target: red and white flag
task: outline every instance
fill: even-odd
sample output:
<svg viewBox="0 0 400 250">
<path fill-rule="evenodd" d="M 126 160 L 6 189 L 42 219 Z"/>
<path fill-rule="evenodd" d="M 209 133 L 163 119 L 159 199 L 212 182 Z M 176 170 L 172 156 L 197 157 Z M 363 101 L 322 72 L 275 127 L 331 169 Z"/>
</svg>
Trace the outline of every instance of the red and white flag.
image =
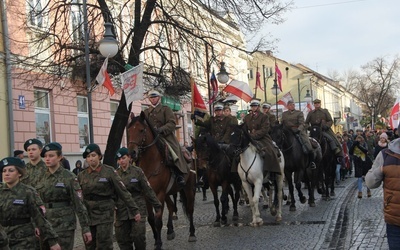
<svg viewBox="0 0 400 250">
<path fill-rule="evenodd" d="M 289 100 L 293 100 L 293 98 L 290 92 L 290 91 L 288 92 L 284 95 L 282 97 L 277 103 L 284 106 L 286 108 L 287 108 L 287 104 Z"/>
<path fill-rule="evenodd" d="M 129 111 L 129 106 L 133 101 L 138 100 L 142 100 L 144 91 L 143 86 L 143 63 L 140 63 L 139 65 L 121 74 L 120 77 L 123 90 L 125 95 L 127 108 Z"/>
<path fill-rule="evenodd" d="M 282 74 L 276 62 L 275 63 L 275 71 L 278 84 L 279 89 L 282 91 Z"/>
<path fill-rule="evenodd" d="M 197 86 L 193 79 L 191 79 L 190 84 L 191 82 L 192 98 L 192 113 L 193 113 L 198 116 L 203 117 L 208 112 L 204 101 L 203 98 L 198 90 Z"/>
<path fill-rule="evenodd" d="M 100 71 L 96 77 L 96 80 L 100 86 L 103 86 L 107 88 L 109 92 L 110 96 L 112 96 L 115 92 L 114 88 L 110 79 L 109 75 L 107 71 L 108 61 L 108 57 L 107 57 L 104 62 L 101 68 L 100 67 Z"/>
<path fill-rule="evenodd" d="M 218 83 L 215 75 L 214 70 L 213 71 L 210 78 L 211 92 L 211 97 L 210 95 L 208 103 L 213 103 L 215 101 L 218 94 Z"/>
<path fill-rule="evenodd" d="M 307 102 L 307 104 L 302 111 L 304 115 L 305 119 L 306 118 L 309 112 L 312 111 L 313 107 L 312 107 L 311 103 Z"/>
<path fill-rule="evenodd" d="M 392 129 L 397 128 L 399 124 L 399 118 L 400 112 L 399 108 L 400 102 L 400 97 L 398 97 L 393 107 L 392 108 L 390 116 L 390 125 Z"/>
<path fill-rule="evenodd" d="M 246 102 L 250 102 L 253 97 L 253 94 L 249 85 L 248 84 L 248 83 L 236 80 L 232 80 L 224 89 L 223 91 L 227 92 L 239 97 L 240 98 Z"/>
<path fill-rule="evenodd" d="M 264 90 L 261 85 L 260 75 L 261 77 L 259 70 L 258 71 L 258 67 L 257 65 L 256 80 L 256 85 L 255 89 L 260 88 L 262 92 L 263 90 L 264 92 Z"/>
</svg>

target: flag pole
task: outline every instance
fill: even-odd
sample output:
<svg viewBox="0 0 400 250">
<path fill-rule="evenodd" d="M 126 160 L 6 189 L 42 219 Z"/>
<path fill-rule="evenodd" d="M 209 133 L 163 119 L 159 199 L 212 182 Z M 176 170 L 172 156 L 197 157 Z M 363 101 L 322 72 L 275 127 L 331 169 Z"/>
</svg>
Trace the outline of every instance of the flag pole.
<svg viewBox="0 0 400 250">
<path fill-rule="evenodd" d="M 258 63 L 257 61 L 256 74 L 255 89 L 254 99 L 255 98 L 257 98 L 257 88 L 258 90 L 257 82 L 258 78 L 257 80 L 258 76 Z"/>
<path fill-rule="evenodd" d="M 275 72 L 274 81 L 275 93 L 276 109 L 276 118 L 278 121 L 278 102 L 277 104 L 278 99 L 278 95 L 277 91 L 278 87 L 277 82 L 277 73 L 276 69 L 277 67 L 276 56 L 275 58 Z"/>
<path fill-rule="evenodd" d="M 267 93 L 266 82 L 265 69 L 265 65 L 263 65 L 263 75 L 264 91 L 264 102 L 267 102 Z"/>
<path fill-rule="evenodd" d="M 209 51 L 207 43 L 205 41 L 206 57 L 206 66 L 207 78 L 208 94 L 209 98 L 211 97 L 210 78 L 210 68 L 209 55 Z M 209 99 L 209 109 L 210 115 L 212 118 L 213 113 L 212 112 L 212 104 Z"/>
</svg>

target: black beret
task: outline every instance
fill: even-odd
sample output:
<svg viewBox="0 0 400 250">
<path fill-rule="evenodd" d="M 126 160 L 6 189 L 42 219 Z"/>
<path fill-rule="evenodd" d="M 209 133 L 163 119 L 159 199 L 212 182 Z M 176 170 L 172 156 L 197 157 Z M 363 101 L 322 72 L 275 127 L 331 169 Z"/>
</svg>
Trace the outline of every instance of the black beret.
<svg viewBox="0 0 400 250">
<path fill-rule="evenodd" d="M 89 153 L 90 155 L 90 153 L 95 151 L 100 153 L 101 155 L 101 153 L 100 149 L 98 145 L 93 143 L 94 144 L 91 144 L 87 145 L 87 146 L 84 152 L 83 153 L 83 158 L 86 158 Z"/>
<path fill-rule="evenodd" d="M 18 156 L 19 155 L 24 153 L 24 151 L 20 150 L 15 150 L 14 153 L 14 157 Z"/>
<path fill-rule="evenodd" d="M 3 169 L 3 167 L 10 166 L 17 166 L 15 167 L 25 168 L 25 162 L 19 158 L 15 157 L 6 157 L 0 161 L 0 169 Z"/>
<path fill-rule="evenodd" d="M 36 144 L 40 147 L 38 148 L 42 148 L 43 146 L 42 142 L 39 140 L 34 138 L 32 139 L 27 140 L 24 144 L 24 148 L 26 152 L 27 150 L 27 148 L 31 145 Z"/>
<path fill-rule="evenodd" d="M 41 152 L 41 157 L 44 157 L 45 153 L 49 151 L 60 151 L 62 150 L 62 146 L 59 143 L 55 142 L 51 142 L 53 143 L 50 143 L 44 146 L 44 147 Z"/>
<path fill-rule="evenodd" d="M 119 149 L 116 154 L 115 159 L 118 159 L 125 155 L 129 155 L 129 150 L 125 147 L 123 147 Z"/>
</svg>

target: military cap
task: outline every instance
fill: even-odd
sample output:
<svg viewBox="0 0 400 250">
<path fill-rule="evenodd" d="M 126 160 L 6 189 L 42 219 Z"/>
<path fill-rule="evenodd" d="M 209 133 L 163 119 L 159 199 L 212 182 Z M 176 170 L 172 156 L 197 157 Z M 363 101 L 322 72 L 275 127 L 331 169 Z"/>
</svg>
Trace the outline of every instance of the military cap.
<svg viewBox="0 0 400 250">
<path fill-rule="evenodd" d="M 267 103 L 263 103 L 262 106 L 262 108 L 271 108 L 271 104 Z"/>
<path fill-rule="evenodd" d="M 224 107 L 223 104 L 219 103 L 216 103 L 214 106 L 214 110 L 223 110 Z"/>
<path fill-rule="evenodd" d="M 15 157 L 6 157 L 0 161 L 0 168 L 2 171 L 3 167 L 10 166 L 14 166 L 22 168 L 25 168 L 25 162 L 19 158 Z"/>
<path fill-rule="evenodd" d="M 101 154 L 101 153 L 100 149 L 98 145 L 93 143 L 94 144 L 91 144 L 87 145 L 87 146 L 83 153 L 83 158 L 86 158 L 89 153 L 90 155 L 90 153 L 95 151 L 96 152 Z"/>
<path fill-rule="evenodd" d="M 27 148 L 31 145 L 36 144 L 40 147 L 38 148 L 42 148 L 43 146 L 42 142 L 39 140 L 34 138 L 32 139 L 27 140 L 24 144 L 24 148 L 26 152 L 27 150 Z"/>
<path fill-rule="evenodd" d="M 250 102 L 250 106 L 260 106 L 260 100 L 258 99 L 252 99 Z"/>
<path fill-rule="evenodd" d="M 290 100 L 286 103 L 289 105 L 290 104 L 294 104 L 294 101 L 292 100 Z"/>
<path fill-rule="evenodd" d="M 24 151 L 20 150 L 15 150 L 13 153 L 14 157 L 18 157 L 17 156 L 24 153 Z"/>
<path fill-rule="evenodd" d="M 316 99 L 312 102 L 315 103 L 321 103 L 321 100 L 320 99 Z"/>
<path fill-rule="evenodd" d="M 44 157 L 45 153 L 49 151 L 61 151 L 62 149 L 62 145 L 57 142 L 53 142 L 51 143 L 50 143 L 44 146 L 44 147 L 41 152 L 41 157 Z"/>
<path fill-rule="evenodd" d="M 159 92 L 156 90 L 150 90 L 148 93 L 148 97 L 157 97 L 161 96 L 160 92 Z"/>
<path fill-rule="evenodd" d="M 125 147 L 121 147 L 123 148 L 120 148 L 117 152 L 115 156 L 115 160 L 116 158 L 117 160 L 123 156 L 125 155 L 129 155 L 129 150 Z"/>
</svg>

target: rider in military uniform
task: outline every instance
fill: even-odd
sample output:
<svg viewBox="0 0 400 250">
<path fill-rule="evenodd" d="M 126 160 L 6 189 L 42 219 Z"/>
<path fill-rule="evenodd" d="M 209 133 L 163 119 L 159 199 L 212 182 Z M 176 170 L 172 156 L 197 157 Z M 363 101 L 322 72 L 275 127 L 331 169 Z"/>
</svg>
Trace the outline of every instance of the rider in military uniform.
<svg viewBox="0 0 400 250">
<path fill-rule="evenodd" d="M 140 222 L 132 221 L 133 216 L 121 200 L 116 200 L 116 212 L 115 231 L 116 239 L 121 250 L 122 249 L 133 249 L 133 243 L 136 249 L 146 249 L 146 220 L 147 214 L 146 201 L 147 199 L 156 212 L 161 212 L 161 205 L 142 170 L 142 169 L 131 163 L 132 160 L 127 148 L 123 147 L 117 151 L 115 158 L 116 158 L 119 166 L 117 172 L 139 208 L 141 216 Z"/>
<path fill-rule="evenodd" d="M 314 156 L 313 149 L 306 131 L 304 124 L 304 117 L 303 112 L 295 109 L 295 104 L 293 100 L 289 100 L 287 104 L 288 110 L 283 112 L 281 121 L 282 125 L 293 132 L 299 141 L 302 146 L 304 153 L 309 155 L 309 159 L 310 163 L 309 165 L 312 170 L 316 168 L 314 161 Z"/>
<path fill-rule="evenodd" d="M 225 116 L 231 119 L 231 124 L 234 125 L 238 125 L 238 120 L 236 116 L 232 115 L 231 114 L 231 109 L 229 105 L 225 105 L 227 106 L 224 106 L 223 112 Z"/>
<path fill-rule="evenodd" d="M 267 116 L 269 120 L 270 126 L 274 126 L 277 120 L 275 115 L 274 114 L 270 112 L 271 105 L 268 103 L 263 103 L 262 106 L 262 110 L 265 115 L 267 115 Z"/>
<path fill-rule="evenodd" d="M 337 140 L 336 136 L 331 128 L 333 124 L 333 120 L 328 110 L 321 108 L 321 100 L 315 98 L 314 103 L 315 109 L 309 112 L 306 119 L 305 124 L 310 130 L 312 126 L 316 126 L 321 127 L 323 135 L 326 137 L 332 150 L 335 154 L 335 155 L 339 157 L 343 157 L 343 154 L 340 142 Z"/>
<path fill-rule="evenodd" d="M 112 233 L 113 229 L 115 200 L 120 198 L 124 203 L 132 215 L 132 220 L 138 222 L 141 218 L 138 207 L 114 168 L 110 166 L 101 163 L 102 155 L 98 144 L 88 144 L 83 154 L 83 158 L 88 162 L 89 166 L 84 170 L 78 174 L 78 181 L 82 188 L 83 200 L 89 214 L 90 222 L 90 229 L 92 236 L 92 243 L 87 245 L 87 249 L 113 249 Z"/>
<path fill-rule="evenodd" d="M 38 183 L 43 176 L 47 169 L 45 164 L 43 160 L 42 160 L 40 156 L 43 145 L 41 141 L 37 139 L 28 139 L 24 144 L 24 148 L 27 153 L 30 160 L 26 165 L 26 174 L 21 180 L 22 183 L 29 185 L 35 188 L 36 188 Z"/>
<path fill-rule="evenodd" d="M 0 160 L 0 169 L 2 173 L 4 183 L 0 183 L 0 222 L 2 227 L 7 234 L 10 249 L 36 249 L 38 242 L 36 236 L 39 236 L 48 242 L 51 249 L 61 249 L 57 241 L 58 237 L 51 225 L 45 218 L 45 208 L 39 204 L 43 204 L 35 189 L 20 182 L 20 178 L 26 174 L 25 164 L 21 159 L 13 157 L 8 157 Z M 38 230 L 36 230 L 31 221 L 33 221 Z"/>
<path fill-rule="evenodd" d="M 161 104 L 161 94 L 155 90 L 151 90 L 148 94 L 149 99 L 151 106 L 144 111 L 144 113 L 151 126 L 157 130 L 161 137 L 167 145 L 172 155 L 175 167 L 174 171 L 176 176 L 176 180 L 179 186 L 182 187 L 185 185 L 185 179 L 182 175 L 187 175 L 189 170 L 187 163 L 186 163 L 179 143 L 177 138 L 175 134 L 176 124 L 175 116 L 171 108 L 167 106 Z"/>
<path fill-rule="evenodd" d="M 270 174 L 271 180 L 274 180 L 276 174 L 280 174 L 281 172 L 279 162 L 279 150 L 274 144 L 270 136 L 269 135 L 270 125 L 268 117 L 260 111 L 260 103 L 259 99 L 252 99 L 250 105 L 251 109 L 251 113 L 245 116 L 244 123 L 246 127 L 249 132 L 251 139 L 257 142 L 256 145 L 257 148 L 264 157 L 264 172 L 269 172 Z"/>
<path fill-rule="evenodd" d="M 48 169 L 36 188 L 45 205 L 46 211 L 46 217 L 52 225 L 59 236 L 59 243 L 63 250 L 72 250 L 74 246 L 74 242 L 76 225 L 76 216 L 78 216 L 84 241 L 87 244 L 91 243 L 92 237 L 89 227 L 89 219 L 87 210 L 82 201 L 82 191 L 76 176 L 62 166 L 60 162 L 62 157 L 62 147 L 58 142 L 53 142 L 46 145 L 42 150 L 41 155 L 45 162 Z M 48 249 L 48 242 L 44 242 L 44 248 Z"/>
</svg>

